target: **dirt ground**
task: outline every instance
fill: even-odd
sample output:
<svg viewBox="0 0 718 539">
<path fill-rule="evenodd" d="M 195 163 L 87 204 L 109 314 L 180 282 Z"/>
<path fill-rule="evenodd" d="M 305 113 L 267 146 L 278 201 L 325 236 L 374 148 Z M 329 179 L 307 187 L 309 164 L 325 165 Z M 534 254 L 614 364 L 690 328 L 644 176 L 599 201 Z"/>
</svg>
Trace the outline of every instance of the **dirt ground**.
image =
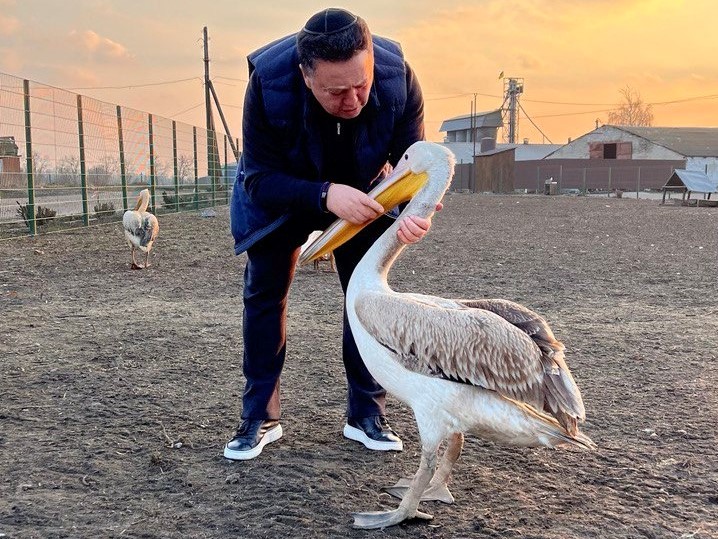
<svg viewBox="0 0 718 539">
<path fill-rule="evenodd" d="M 351 529 L 351 512 L 395 507 L 397 503 L 380 489 L 415 471 L 420 457 L 416 427 L 409 410 L 391 398 L 388 417 L 405 442 L 403 453 L 375 453 L 341 437 L 346 387 L 340 358 L 341 294 L 336 274 L 304 267 L 298 272 L 290 298 L 288 358 L 283 378 L 283 437 L 255 460 L 241 463 L 224 460 L 221 450 L 238 422 L 242 389 L 241 282 L 244 258 L 232 255 L 226 207 L 213 219 L 192 213 L 162 216 L 160 236 L 148 271 L 132 271 L 120 223 L 66 233 L 0 242 L 0 538 L 348 537 L 447 538 L 718 538 L 718 392 L 718 208 L 661 206 L 656 201 L 607 198 L 449 194 L 425 241 L 404 253 L 389 279 L 396 289 L 454 297 L 501 297 L 518 301 L 543 314 L 567 348 L 567 359 L 584 397 L 588 418 L 583 430 L 599 445 L 596 452 L 499 447 L 470 436 L 450 482 L 456 504 L 422 503 L 436 518 L 369 532 Z"/>
</svg>

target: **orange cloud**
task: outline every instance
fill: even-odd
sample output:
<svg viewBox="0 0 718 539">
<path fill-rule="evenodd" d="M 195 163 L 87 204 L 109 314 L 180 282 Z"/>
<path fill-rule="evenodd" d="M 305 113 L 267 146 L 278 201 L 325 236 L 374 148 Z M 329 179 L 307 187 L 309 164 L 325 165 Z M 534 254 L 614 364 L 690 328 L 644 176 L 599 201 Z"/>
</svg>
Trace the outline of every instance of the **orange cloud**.
<svg viewBox="0 0 718 539">
<path fill-rule="evenodd" d="M 91 30 L 87 30 L 81 33 L 74 30 L 70 34 L 71 39 L 84 50 L 95 56 L 105 59 L 127 59 L 132 57 L 128 50 L 121 44 L 102 36 Z"/>
<path fill-rule="evenodd" d="M 0 35 L 8 36 L 14 34 L 20 26 L 20 23 L 18 19 L 14 17 L 0 14 Z"/>
<path fill-rule="evenodd" d="M 24 64 L 22 55 L 12 48 L 0 47 L 0 69 L 4 72 L 11 73 L 16 72 L 21 70 Z"/>
</svg>

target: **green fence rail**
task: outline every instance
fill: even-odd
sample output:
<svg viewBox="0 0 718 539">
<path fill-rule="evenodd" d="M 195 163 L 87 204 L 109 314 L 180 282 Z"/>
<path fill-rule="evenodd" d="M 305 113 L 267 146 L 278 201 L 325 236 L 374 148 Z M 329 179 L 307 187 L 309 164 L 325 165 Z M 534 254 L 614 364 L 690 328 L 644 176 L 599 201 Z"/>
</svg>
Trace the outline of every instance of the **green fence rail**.
<svg viewBox="0 0 718 539">
<path fill-rule="evenodd" d="M 41 234 L 52 230 L 80 227 L 120 218 L 124 211 L 133 208 L 138 192 L 147 187 L 151 193 L 151 211 L 158 213 L 191 210 L 228 203 L 238 161 L 226 135 L 137 110 L 103 102 L 58 88 L 0 73 L 0 239 L 15 236 Z"/>
</svg>

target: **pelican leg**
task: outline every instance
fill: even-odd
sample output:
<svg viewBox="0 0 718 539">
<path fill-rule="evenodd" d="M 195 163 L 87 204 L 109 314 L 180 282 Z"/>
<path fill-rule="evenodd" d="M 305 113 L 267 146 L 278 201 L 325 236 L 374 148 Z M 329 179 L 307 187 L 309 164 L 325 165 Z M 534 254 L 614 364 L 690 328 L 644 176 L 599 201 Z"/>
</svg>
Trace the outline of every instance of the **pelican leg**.
<svg viewBox="0 0 718 539">
<path fill-rule="evenodd" d="M 149 249 L 148 249 L 145 254 L 145 263 L 144 268 L 146 268 L 150 266 L 149 261 Z"/>
<path fill-rule="evenodd" d="M 445 450 L 441 461 L 435 473 L 428 486 L 421 497 L 421 501 L 438 501 L 449 504 L 454 503 L 454 498 L 447 486 L 450 474 L 454 464 L 458 459 L 463 449 L 464 437 L 462 433 L 458 432 L 450 435 L 447 441 L 447 446 Z M 383 488 L 384 491 L 398 498 L 402 499 L 410 486 L 412 480 L 408 478 L 401 478 L 394 486 Z"/>
<path fill-rule="evenodd" d="M 135 259 L 135 248 L 133 245 L 131 249 L 132 255 L 132 262 L 131 269 L 135 270 L 138 269 L 142 269 L 142 266 L 138 265 Z"/>
<path fill-rule="evenodd" d="M 419 468 L 406 491 L 398 508 L 394 510 L 384 511 L 353 513 L 354 519 L 353 528 L 372 529 L 383 528 L 397 524 L 407 519 L 416 518 L 427 520 L 432 520 L 434 516 L 417 510 L 421 497 L 436 469 L 437 454 L 436 447 L 422 448 L 422 454 Z"/>
</svg>

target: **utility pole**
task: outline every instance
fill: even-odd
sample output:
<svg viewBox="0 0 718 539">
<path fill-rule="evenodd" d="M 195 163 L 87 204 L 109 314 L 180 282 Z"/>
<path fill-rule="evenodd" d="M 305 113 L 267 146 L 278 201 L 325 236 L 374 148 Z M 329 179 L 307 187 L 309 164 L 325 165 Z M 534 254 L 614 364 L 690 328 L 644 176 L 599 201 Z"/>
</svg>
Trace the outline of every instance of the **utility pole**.
<svg viewBox="0 0 718 539">
<path fill-rule="evenodd" d="M 214 131 L 214 124 L 210 96 L 210 86 L 211 82 L 209 72 L 209 63 L 208 34 L 207 27 L 203 27 L 203 34 L 204 56 L 204 79 L 205 97 L 206 119 L 206 129 L 209 131 Z"/>
<path fill-rule="evenodd" d="M 215 132 L 214 121 L 212 111 L 212 99 L 214 101 L 221 119 L 231 147 L 235 156 L 235 159 L 239 160 L 239 151 L 234 139 L 231 134 L 220 104 L 218 98 L 217 94 L 209 75 L 209 58 L 208 35 L 207 27 L 203 27 L 204 58 L 204 73 L 205 98 L 206 116 L 206 127 L 208 131 Z"/>
<path fill-rule="evenodd" d="M 476 148 L 476 125 L 477 121 L 476 100 L 476 93 L 474 93 L 474 97 L 471 103 L 470 137 L 473 143 L 472 159 L 470 168 L 471 174 L 469 181 L 469 188 L 471 192 L 475 192 L 476 180 L 475 168 Z"/>
<path fill-rule="evenodd" d="M 476 153 L 476 130 L 477 116 L 476 101 L 477 93 L 474 93 L 473 98 L 472 108 L 471 127 L 471 136 L 473 143 L 473 155 L 475 159 Z M 473 167 L 473 161 L 472 163 L 472 169 Z"/>
</svg>

